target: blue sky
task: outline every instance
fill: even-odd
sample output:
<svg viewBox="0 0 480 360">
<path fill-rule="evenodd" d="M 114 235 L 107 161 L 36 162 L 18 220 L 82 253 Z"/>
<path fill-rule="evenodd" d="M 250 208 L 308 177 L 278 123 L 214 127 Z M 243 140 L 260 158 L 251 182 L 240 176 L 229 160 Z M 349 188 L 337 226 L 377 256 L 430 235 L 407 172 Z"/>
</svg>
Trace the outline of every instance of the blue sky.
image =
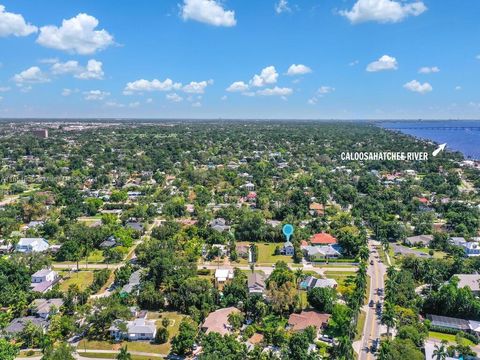
<svg viewBox="0 0 480 360">
<path fill-rule="evenodd" d="M 480 118 L 480 24 L 478 20 L 480 1 L 459 2 L 454 0 L 260 0 L 102 0 L 65 1 L 61 0 L 0 0 L 0 117 L 145 117 L 174 118 L 289 118 L 354 119 Z"/>
</svg>

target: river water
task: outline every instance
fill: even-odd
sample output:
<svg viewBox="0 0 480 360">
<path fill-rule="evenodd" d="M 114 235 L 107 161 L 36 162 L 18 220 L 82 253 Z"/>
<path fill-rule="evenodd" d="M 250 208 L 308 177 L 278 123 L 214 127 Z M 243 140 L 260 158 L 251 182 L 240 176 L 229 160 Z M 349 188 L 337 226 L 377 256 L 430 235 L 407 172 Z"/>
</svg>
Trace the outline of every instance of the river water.
<svg viewBox="0 0 480 360">
<path fill-rule="evenodd" d="M 417 137 L 434 141 L 438 143 L 447 143 L 447 149 L 459 151 L 463 153 L 466 158 L 480 160 L 480 120 L 471 121 L 455 120 L 449 121 L 387 121 L 376 124 L 387 129 L 397 130 L 403 133 Z"/>
</svg>

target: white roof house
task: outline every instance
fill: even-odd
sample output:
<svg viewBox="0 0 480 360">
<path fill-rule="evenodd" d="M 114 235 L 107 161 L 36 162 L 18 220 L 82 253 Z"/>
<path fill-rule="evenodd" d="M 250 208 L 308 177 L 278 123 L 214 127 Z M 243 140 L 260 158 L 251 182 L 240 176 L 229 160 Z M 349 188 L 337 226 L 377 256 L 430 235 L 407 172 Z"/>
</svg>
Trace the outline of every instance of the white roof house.
<svg viewBox="0 0 480 360">
<path fill-rule="evenodd" d="M 42 238 L 21 238 L 16 246 L 16 251 L 24 253 L 41 252 L 48 250 L 49 246 L 49 245 L 46 239 Z"/>
<path fill-rule="evenodd" d="M 111 336 L 118 340 L 127 339 L 131 341 L 140 340 L 153 340 L 155 337 L 157 329 L 154 320 L 147 320 L 144 318 L 137 318 L 137 319 L 130 321 L 115 320 L 112 325 L 109 329 Z M 120 329 L 120 323 L 124 323 L 126 328 L 126 332 Z"/>
<path fill-rule="evenodd" d="M 220 283 L 223 282 L 225 282 L 230 279 L 233 279 L 234 275 L 233 270 L 231 269 L 216 269 L 215 274 L 215 280 Z"/>
<path fill-rule="evenodd" d="M 38 271 L 31 276 L 31 286 L 33 291 L 38 292 L 44 293 L 51 289 L 59 280 L 59 277 L 57 272 L 47 268 Z"/>
</svg>

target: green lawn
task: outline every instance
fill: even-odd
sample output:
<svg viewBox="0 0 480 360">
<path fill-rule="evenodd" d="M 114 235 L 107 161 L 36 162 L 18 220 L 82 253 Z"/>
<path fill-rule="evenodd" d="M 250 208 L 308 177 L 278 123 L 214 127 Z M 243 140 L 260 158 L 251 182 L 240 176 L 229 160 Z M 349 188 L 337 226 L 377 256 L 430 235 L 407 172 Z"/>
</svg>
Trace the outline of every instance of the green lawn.
<svg viewBox="0 0 480 360">
<path fill-rule="evenodd" d="M 91 263 L 103 263 L 104 260 L 103 251 L 98 249 L 94 249 L 89 255 L 88 258 L 88 262 Z"/>
<path fill-rule="evenodd" d="M 39 351 L 34 351 L 31 350 L 27 351 L 20 351 L 18 357 L 28 358 L 29 357 L 35 357 L 40 356 L 43 354 Z"/>
<path fill-rule="evenodd" d="M 91 285 L 93 281 L 93 271 L 80 271 L 78 272 L 63 272 L 60 274 L 64 277 L 64 281 L 60 283 L 60 291 L 66 291 L 70 285 L 74 284 L 78 285 L 79 289 L 83 291 Z"/>
<path fill-rule="evenodd" d="M 456 343 L 456 336 L 453 334 L 448 334 L 439 332 L 431 331 L 429 333 L 429 338 L 431 338 L 439 340 L 444 340 L 450 343 Z M 476 345 L 473 342 L 468 339 L 463 338 L 463 341 L 464 345 L 472 346 Z"/>
<path fill-rule="evenodd" d="M 356 333 L 354 341 L 360 340 L 362 336 L 364 326 L 366 319 L 366 313 L 363 311 L 362 310 L 359 314 L 356 326 Z"/>
<path fill-rule="evenodd" d="M 337 290 L 341 293 L 339 294 L 345 295 L 351 292 L 355 287 L 354 283 L 356 274 L 355 272 L 346 272 L 330 271 L 326 270 L 324 274 L 328 278 L 334 279 L 338 284 Z M 368 301 L 368 295 L 370 291 L 370 276 L 367 276 L 367 284 L 366 295 L 364 303 L 366 304 Z"/>
<path fill-rule="evenodd" d="M 446 257 L 448 255 L 444 252 L 435 250 L 433 256 L 434 258 L 441 259 Z M 421 252 L 428 254 L 430 254 L 429 253 L 431 249 L 429 248 L 424 247 L 421 247 L 417 248 L 412 248 L 414 249 Z"/>
<path fill-rule="evenodd" d="M 117 354 L 100 353 L 88 352 L 82 352 L 79 354 L 83 357 L 89 358 L 106 359 L 115 359 L 117 358 Z M 131 355 L 131 359 L 134 360 L 152 360 L 151 356 Z M 153 359 L 157 359 L 156 357 Z"/>
<path fill-rule="evenodd" d="M 263 263 L 274 264 L 278 261 L 292 262 L 292 257 L 283 255 L 274 255 L 275 249 L 278 246 L 282 247 L 282 243 L 258 243 L 258 256 L 257 263 Z"/>
<path fill-rule="evenodd" d="M 118 343 L 107 341 L 93 341 L 83 340 L 79 343 L 78 348 L 82 349 L 86 348 L 88 350 L 118 350 L 124 346 L 128 346 L 128 351 L 134 351 L 161 354 L 168 354 L 170 351 L 170 343 L 162 344 L 155 344 L 144 341 L 135 341 L 129 342 L 125 341 Z M 169 319 L 170 323 L 168 327 L 170 341 L 178 332 L 180 323 L 184 317 L 184 315 L 174 312 L 164 312 L 160 313 L 156 312 L 148 312 L 148 319 L 152 320 L 156 320 L 157 327 L 161 327 L 162 319 L 165 317 Z"/>
</svg>

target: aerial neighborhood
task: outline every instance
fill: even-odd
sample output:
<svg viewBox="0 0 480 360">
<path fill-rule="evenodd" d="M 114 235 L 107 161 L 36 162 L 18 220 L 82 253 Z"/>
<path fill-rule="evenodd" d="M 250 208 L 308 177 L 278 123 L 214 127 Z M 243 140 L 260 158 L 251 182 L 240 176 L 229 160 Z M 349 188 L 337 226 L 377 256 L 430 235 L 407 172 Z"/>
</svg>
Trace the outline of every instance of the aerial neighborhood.
<svg viewBox="0 0 480 360">
<path fill-rule="evenodd" d="M 363 123 L 269 123 L 135 122 L 37 122 L 0 123 L 0 354 L 9 352 L 18 358 L 67 359 L 71 356 L 86 358 L 149 359 L 161 358 L 190 359 L 312 360 L 317 359 L 474 359 L 480 351 L 480 170 L 477 162 L 465 160 L 460 153 L 446 152 L 430 161 L 341 161 L 339 151 L 400 147 L 432 151 L 434 144 Z"/>
</svg>

